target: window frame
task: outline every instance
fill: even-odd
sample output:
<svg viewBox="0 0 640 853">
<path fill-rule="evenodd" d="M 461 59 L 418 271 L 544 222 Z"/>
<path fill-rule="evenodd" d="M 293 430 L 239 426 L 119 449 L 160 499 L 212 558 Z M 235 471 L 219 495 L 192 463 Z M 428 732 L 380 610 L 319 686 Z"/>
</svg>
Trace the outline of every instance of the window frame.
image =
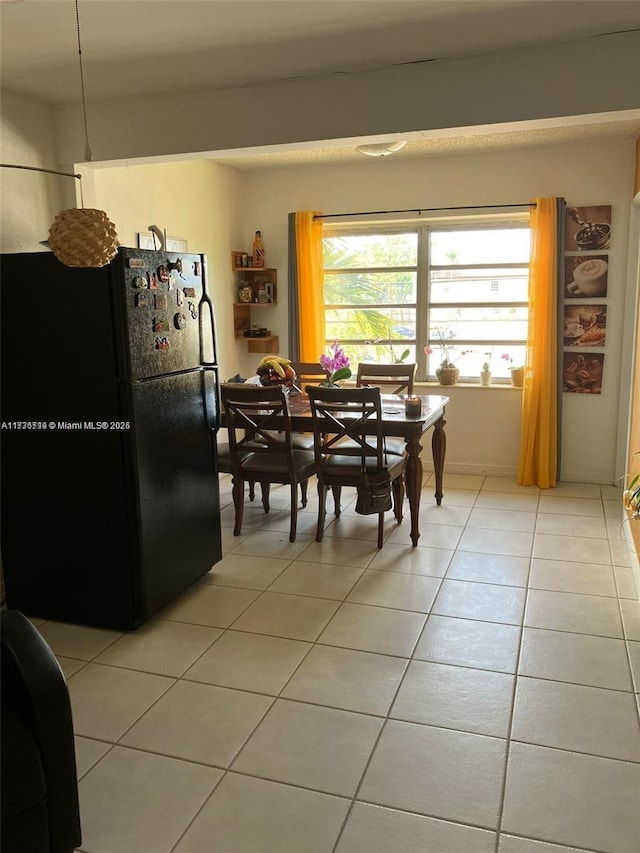
<svg viewBox="0 0 640 853">
<path fill-rule="evenodd" d="M 415 346 L 417 364 L 416 381 L 429 382 L 437 381 L 434 373 L 427 374 L 427 358 L 422 355 L 421 349 L 428 344 L 435 349 L 434 341 L 429 339 L 429 332 L 431 308 L 431 271 L 475 269 L 521 269 L 529 267 L 529 262 L 520 262 L 460 264 L 431 264 L 430 236 L 433 231 L 454 231 L 505 230 L 510 228 L 530 231 L 528 211 L 506 213 L 477 214 L 468 216 L 444 217 L 390 222 L 382 220 L 363 222 L 335 222 L 324 227 L 323 238 L 372 234 L 386 235 L 412 233 L 417 234 L 417 253 L 416 264 L 411 266 L 342 268 L 323 271 L 323 283 L 325 274 L 359 272 L 391 272 L 404 271 L 416 274 L 416 302 L 379 304 L 375 308 L 415 308 L 415 339 L 402 338 L 397 341 L 398 346 Z M 485 302 L 438 302 L 433 305 L 438 308 L 463 307 L 484 308 L 507 307 L 529 309 L 529 300 L 505 303 Z M 526 345 L 526 338 L 495 342 L 486 339 L 458 342 L 471 348 L 500 346 L 506 350 L 510 347 Z M 360 309 L 374 306 L 343 304 L 339 305 L 325 304 L 323 310 L 340 309 Z M 479 376 L 461 375 L 461 381 L 479 383 Z M 361 339 L 344 339 L 341 344 L 361 344 Z M 509 378 L 495 377 L 496 384 L 509 384 Z M 333 340 L 327 339 L 327 345 Z"/>
</svg>

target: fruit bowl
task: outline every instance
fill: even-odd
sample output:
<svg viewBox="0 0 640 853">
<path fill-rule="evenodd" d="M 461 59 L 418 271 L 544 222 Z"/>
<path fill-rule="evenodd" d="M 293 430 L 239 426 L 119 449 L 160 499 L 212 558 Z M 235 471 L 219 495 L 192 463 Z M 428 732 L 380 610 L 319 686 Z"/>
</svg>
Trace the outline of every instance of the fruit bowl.
<svg viewBox="0 0 640 853">
<path fill-rule="evenodd" d="M 278 356 L 265 356 L 258 365 L 256 372 L 259 377 L 261 385 L 266 386 L 277 384 L 292 386 L 296 378 L 296 373 L 288 359 Z"/>
<path fill-rule="evenodd" d="M 258 374 L 259 376 L 261 385 L 266 386 L 274 384 L 282 384 L 284 385 L 291 384 L 295 378 L 284 377 L 280 377 L 275 370 L 269 370 L 269 371 Z"/>
</svg>

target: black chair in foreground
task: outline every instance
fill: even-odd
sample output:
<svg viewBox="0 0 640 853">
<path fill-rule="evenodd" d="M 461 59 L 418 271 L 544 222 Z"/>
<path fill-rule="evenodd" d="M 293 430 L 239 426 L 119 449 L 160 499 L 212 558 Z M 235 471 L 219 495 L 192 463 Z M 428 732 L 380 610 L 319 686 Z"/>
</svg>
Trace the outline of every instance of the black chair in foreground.
<svg viewBox="0 0 640 853">
<path fill-rule="evenodd" d="M 316 473 L 314 455 L 311 451 L 297 450 L 292 447 L 291 427 L 286 394 L 281 386 L 264 387 L 241 385 L 226 385 L 221 388 L 222 404 L 225 412 L 228 432 L 235 514 L 234 536 L 241 534 L 244 504 L 244 482 L 260 482 L 263 492 L 263 501 L 268 499 L 270 483 L 290 484 L 291 493 L 290 510 L 291 516 L 289 540 L 293 543 L 296 539 L 297 519 L 297 484 L 301 483 L 302 507 L 307 505 L 307 480 Z"/>
<path fill-rule="evenodd" d="M 47 643 L 26 616 L 16 610 L 5 610 L 0 613 L 2 682 L 1 711 L 2 784 L 1 803 L 1 853 L 70 853 L 81 844 L 81 833 L 72 712 L 66 682 L 59 664 Z"/>
<path fill-rule="evenodd" d="M 314 429 L 314 445 L 317 470 L 319 503 L 316 541 L 322 541 L 326 510 L 325 506 L 327 489 L 336 487 L 361 485 L 363 478 L 363 470 L 371 473 L 387 470 L 392 485 L 394 515 L 399 524 L 402 520 L 402 507 L 404 495 L 404 474 L 405 457 L 385 453 L 382 425 L 380 392 L 378 388 L 342 389 L 308 386 L 307 391 L 311 405 Z M 383 548 L 384 512 L 378 512 L 378 548 Z"/>
</svg>

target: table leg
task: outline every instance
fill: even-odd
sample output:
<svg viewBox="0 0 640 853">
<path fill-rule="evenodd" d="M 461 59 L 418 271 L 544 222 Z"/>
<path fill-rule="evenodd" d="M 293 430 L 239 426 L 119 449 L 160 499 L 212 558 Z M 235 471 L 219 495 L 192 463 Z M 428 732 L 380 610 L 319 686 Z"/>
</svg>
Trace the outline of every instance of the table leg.
<svg viewBox="0 0 640 853">
<path fill-rule="evenodd" d="M 435 494 L 437 505 L 441 505 L 443 494 L 442 488 L 444 465 L 446 449 L 446 436 L 444 430 L 446 420 L 444 415 L 435 423 L 432 438 L 432 451 L 434 467 L 436 489 Z"/>
<path fill-rule="evenodd" d="M 409 502 L 411 522 L 411 530 L 410 535 L 413 546 L 415 547 L 420 536 L 419 527 L 419 511 L 422 482 L 422 463 L 420 457 L 422 447 L 418 439 L 410 436 L 406 441 L 408 454 L 405 469 L 406 492 Z"/>
</svg>

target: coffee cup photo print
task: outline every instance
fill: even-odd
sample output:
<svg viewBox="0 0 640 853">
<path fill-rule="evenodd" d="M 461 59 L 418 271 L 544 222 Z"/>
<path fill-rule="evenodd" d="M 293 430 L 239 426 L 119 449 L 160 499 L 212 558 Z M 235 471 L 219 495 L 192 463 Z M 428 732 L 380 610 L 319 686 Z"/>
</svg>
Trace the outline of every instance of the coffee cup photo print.
<svg viewBox="0 0 640 853">
<path fill-rule="evenodd" d="M 568 299 L 601 298 L 606 297 L 608 285 L 608 255 L 596 255 L 584 256 L 565 256 L 564 296 Z"/>
<path fill-rule="evenodd" d="M 606 342 L 607 308 L 606 304 L 588 304 L 578 305 L 574 303 L 568 303 L 564 309 L 564 346 L 571 347 L 603 347 Z"/>
</svg>

